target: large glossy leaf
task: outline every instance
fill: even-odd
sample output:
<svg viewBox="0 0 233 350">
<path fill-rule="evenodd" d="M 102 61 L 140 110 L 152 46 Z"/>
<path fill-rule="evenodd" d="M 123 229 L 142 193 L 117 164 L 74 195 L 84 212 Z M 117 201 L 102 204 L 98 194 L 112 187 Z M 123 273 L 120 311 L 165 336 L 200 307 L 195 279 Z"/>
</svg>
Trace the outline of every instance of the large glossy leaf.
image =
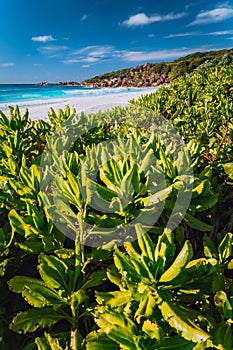
<svg viewBox="0 0 233 350">
<path fill-rule="evenodd" d="M 219 245 L 218 250 L 220 258 L 222 263 L 224 263 L 227 259 L 232 258 L 232 254 L 233 248 L 232 250 L 233 244 L 233 234 L 231 233 L 227 233 L 224 237 L 220 244 Z"/>
<path fill-rule="evenodd" d="M 199 231 L 203 232 L 207 232 L 212 231 L 213 227 L 214 226 L 209 225 L 193 216 L 189 214 L 186 214 L 184 220 L 190 227 Z"/>
<path fill-rule="evenodd" d="M 153 268 L 153 273 L 156 279 L 158 275 L 159 277 L 169 265 L 171 262 L 174 256 L 175 252 L 175 247 L 173 233 L 169 231 L 164 231 L 163 234 L 158 237 L 158 242 L 155 249 L 155 257 L 156 263 Z"/>
<path fill-rule="evenodd" d="M 120 348 L 119 344 L 118 344 L 109 338 L 104 332 L 105 331 L 99 331 L 97 332 L 93 332 L 89 333 L 86 339 L 86 349 L 89 350 L 113 350 L 120 350 Z"/>
<path fill-rule="evenodd" d="M 142 318 L 151 318 L 153 317 L 156 311 L 157 304 L 157 300 L 154 296 L 153 297 L 151 292 L 148 293 L 147 290 L 146 288 L 145 291 L 142 295 L 140 300 L 138 308 L 134 316 L 134 319 L 138 322 L 136 323 L 140 323 Z"/>
<path fill-rule="evenodd" d="M 30 225 L 27 223 L 25 221 L 22 216 L 17 213 L 14 209 L 10 211 L 9 216 L 10 224 L 12 228 L 13 231 L 25 236 L 26 237 L 30 235 L 31 234 L 38 234 L 38 231 Z"/>
<path fill-rule="evenodd" d="M 140 200 L 144 203 L 144 204 L 146 208 L 148 208 L 152 207 L 156 204 L 160 204 L 160 205 L 164 203 L 164 202 L 168 197 L 171 193 L 173 189 L 173 188 L 172 184 L 171 186 L 165 188 L 159 191 L 154 194 Z"/>
<path fill-rule="evenodd" d="M 68 292 L 67 287 L 68 289 L 67 282 L 67 277 L 68 267 L 65 262 L 60 259 L 57 257 L 52 255 L 48 256 L 44 254 L 40 254 L 39 259 L 39 272 L 44 282 L 48 287 L 54 289 L 52 288 L 63 290 L 67 292 Z"/>
<path fill-rule="evenodd" d="M 176 305 L 171 301 L 167 300 L 162 302 L 160 309 L 164 318 L 174 330 L 184 338 L 195 343 L 205 342 L 210 336 L 209 334 L 193 322 L 196 317 L 196 312 L 192 311 L 192 309 L 187 309 L 181 306 Z"/>
<path fill-rule="evenodd" d="M 65 302 L 58 293 L 46 286 L 43 281 L 33 278 L 22 276 L 15 276 L 8 282 L 10 289 L 16 293 L 21 293 L 26 300 L 29 304 L 38 308 L 42 308 L 46 306 L 57 305 L 61 304 Z"/>
<path fill-rule="evenodd" d="M 96 292 L 96 297 L 97 295 L 96 301 L 101 305 L 103 304 L 112 308 L 121 306 L 126 304 L 131 301 L 132 296 L 132 292 L 129 290 L 127 291 L 116 291 L 104 293 L 102 292 Z"/>
<path fill-rule="evenodd" d="M 98 317 L 96 318 L 96 322 L 99 327 L 103 329 L 108 336 L 114 341 L 127 349 L 132 350 L 136 350 L 134 339 L 138 334 L 138 330 L 134 322 L 123 314 L 111 312 L 110 310 L 104 313 L 99 313 Z"/>
<path fill-rule="evenodd" d="M 132 282 L 140 282 L 141 278 L 136 272 L 134 266 L 132 266 L 130 259 L 123 253 L 116 249 L 115 253 L 114 254 L 114 262 L 117 268 L 123 276 L 124 276 L 132 280 Z"/>
<path fill-rule="evenodd" d="M 174 336 L 170 338 L 165 338 L 164 342 L 162 344 L 159 349 L 162 350 L 192 350 L 194 346 L 194 343 L 186 340 L 181 337 L 177 336 Z"/>
<path fill-rule="evenodd" d="M 173 280 L 180 274 L 187 264 L 191 259 L 193 255 L 193 251 L 191 243 L 188 241 L 186 241 L 182 249 L 174 261 L 172 265 L 168 268 L 161 277 L 160 280 L 160 282 L 169 282 Z"/>
<path fill-rule="evenodd" d="M 10 329 L 15 331 L 19 333 L 35 332 L 39 327 L 43 328 L 50 327 L 64 318 L 64 315 L 60 314 L 52 309 L 53 308 L 44 308 L 42 309 L 31 309 L 27 311 L 23 312 L 22 312 L 16 315 L 11 324 Z"/>
<path fill-rule="evenodd" d="M 154 246 L 152 241 L 147 233 L 145 233 L 141 224 L 136 224 L 136 226 L 135 227 L 138 239 L 138 243 L 144 257 L 145 257 L 154 262 L 155 259 L 154 254 Z"/>
</svg>

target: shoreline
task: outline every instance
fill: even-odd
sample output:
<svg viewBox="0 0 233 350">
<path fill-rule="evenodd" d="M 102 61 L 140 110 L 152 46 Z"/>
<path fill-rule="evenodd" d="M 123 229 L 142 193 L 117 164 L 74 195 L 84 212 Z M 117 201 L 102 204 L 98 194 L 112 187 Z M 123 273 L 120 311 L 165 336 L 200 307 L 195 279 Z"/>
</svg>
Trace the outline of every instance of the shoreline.
<svg viewBox="0 0 233 350">
<path fill-rule="evenodd" d="M 29 111 L 29 117 L 34 120 L 42 119 L 43 120 L 48 121 L 48 114 L 51 106 L 56 112 L 60 109 L 64 109 L 68 104 L 71 109 L 75 108 L 77 113 L 85 112 L 86 113 L 96 113 L 100 111 L 103 111 L 119 106 L 123 107 L 128 105 L 130 99 L 136 99 L 140 96 L 155 92 L 158 88 L 154 87 L 154 91 L 136 92 L 126 92 L 121 94 L 98 96 L 72 97 L 64 99 L 61 99 L 61 101 L 51 102 L 46 102 L 43 104 L 39 104 L 27 105 L 26 101 L 25 104 L 20 106 L 19 107 L 21 114 L 22 115 L 27 107 Z M 0 109 L 3 113 L 9 117 L 9 110 L 7 106 Z M 10 106 L 14 107 L 18 104 L 15 104 Z"/>
</svg>

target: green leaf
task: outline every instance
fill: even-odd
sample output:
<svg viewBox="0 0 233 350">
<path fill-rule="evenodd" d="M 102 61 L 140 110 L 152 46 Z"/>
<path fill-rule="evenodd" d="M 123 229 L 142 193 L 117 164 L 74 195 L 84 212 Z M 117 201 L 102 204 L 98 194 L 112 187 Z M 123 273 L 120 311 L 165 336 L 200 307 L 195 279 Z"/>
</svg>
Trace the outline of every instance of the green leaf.
<svg viewBox="0 0 233 350">
<path fill-rule="evenodd" d="M 96 301 L 101 305 L 103 304 L 111 307 L 112 308 L 121 306 L 126 304 L 131 301 L 132 296 L 132 292 L 129 290 L 127 291 L 116 291 L 104 293 L 102 292 L 96 292 Z"/>
<path fill-rule="evenodd" d="M 226 293 L 223 291 L 219 291 L 215 293 L 214 300 L 215 304 L 220 310 L 221 308 L 222 315 L 227 319 L 231 319 L 232 317 L 232 307 L 230 302 L 227 297 Z"/>
<path fill-rule="evenodd" d="M 155 249 L 155 258 L 156 264 L 154 265 L 153 272 L 155 278 L 163 273 L 165 269 L 173 259 L 175 252 L 174 234 L 170 231 L 165 230 L 162 235 L 161 234 L 158 238 L 158 242 Z"/>
<path fill-rule="evenodd" d="M 45 338 L 36 338 L 35 343 L 37 344 L 38 350 L 63 350 L 59 343 L 59 340 L 55 338 L 52 338 L 51 335 L 45 332 Z"/>
<path fill-rule="evenodd" d="M 220 244 L 219 245 L 218 250 L 221 262 L 225 262 L 227 259 L 232 258 L 232 252 L 233 238 L 233 234 L 231 233 L 227 233 L 224 237 Z"/>
<path fill-rule="evenodd" d="M 195 259 L 190 261 L 186 266 L 185 268 L 185 272 L 188 272 L 190 281 L 191 280 L 196 280 L 196 284 L 204 278 L 207 278 L 208 275 L 212 275 L 216 273 L 219 269 L 218 261 L 217 260 L 212 258 L 208 259 L 204 258 L 198 258 L 200 259 Z"/>
<path fill-rule="evenodd" d="M 167 197 L 169 196 L 173 189 L 173 185 L 170 186 L 162 190 L 157 192 L 154 194 L 145 198 L 140 199 L 141 202 L 143 202 L 146 208 L 151 207 L 152 207 L 156 204 L 164 202 Z"/>
<path fill-rule="evenodd" d="M 203 330 L 192 321 L 196 318 L 196 313 L 194 313 L 192 309 L 186 309 L 180 306 L 176 306 L 173 302 L 168 300 L 161 303 L 160 309 L 164 318 L 174 330 L 184 338 L 195 343 L 205 342 L 210 336 L 210 335 Z"/>
<path fill-rule="evenodd" d="M 224 290 L 225 288 L 225 278 L 224 273 L 223 275 L 220 269 L 220 273 L 218 273 L 214 274 L 212 282 L 212 289 L 213 293 L 214 293 L 218 291 Z"/>
<path fill-rule="evenodd" d="M 160 279 L 160 282 L 169 282 L 173 280 L 178 276 L 179 276 L 182 271 L 192 258 L 193 254 L 192 244 L 188 241 L 186 241 L 182 249 L 176 258 L 173 263 L 163 274 Z"/>
<path fill-rule="evenodd" d="M 127 349 L 137 350 L 134 344 L 134 337 L 139 334 L 136 326 L 133 321 L 124 315 L 117 312 L 113 312 L 109 310 L 108 312 L 103 313 L 99 313 L 99 314 L 95 321 L 100 328 L 103 329 L 108 336 L 110 338 L 114 341 Z"/>
<path fill-rule="evenodd" d="M 89 277 L 87 281 L 82 285 L 82 288 L 86 290 L 87 289 L 98 286 L 103 283 L 106 279 L 106 272 L 103 270 L 97 270 L 99 271 L 94 271 Z"/>
<path fill-rule="evenodd" d="M 16 293 L 22 293 L 23 290 L 26 285 L 37 284 L 41 286 L 44 286 L 44 282 L 38 279 L 25 276 L 16 276 L 12 278 L 8 283 L 10 290 Z"/>
<path fill-rule="evenodd" d="M 159 349 L 160 350 L 193 350 L 193 348 L 195 344 L 192 342 L 186 340 L 179 336 L 174 336 L 170 338 L 165 338 L 164 342 L 161 345 Z"/>
<path fill-rule="evenodd" d="M 217 204 L 218 202 L 218 195 L 216 194 L 210 194 L 208 195 L 202 196 L 194 199 L 191 201 L 190 208 L 195 211 L 197 212 L 201 212 L 211 208 Z"/>
<path fill-rule="evenodd" d="M 233 338 L 232 334 L 231 325 L 229 324 L 225 324 L 220 326 L 215 330 L 215 332 L 213 336 L 213 343 L 218 349 L 225 350 L 232 350 L 233 346 Z"/>
<path fill-rule="evenodd" d="M 155 162 L 155 158 L 153 149 L 151 147 L 144 158 L 143 157 L 142 163 L 140 169 L 139 168 L 140 173 L 142 172 L 146 173 Z"/>
<path fill-rule="evenodd" d="M 64 290 L 64 291 L 68 292 L 67 288 L 67 277 L 68 267 L 62 259 L 57 258 L 59 257 L 51 256 L 53 255 L 48 256 L 42 253 L 41 253 L 38 258 L 39 264 L 39 271 L 40 275 L 44 282 L 49 288 L 56 289 Z"/>
<path fill-rule="evenodd" d="M 80 211 L 82 207 L 82 201 L 80 188 L 80 184 L 77 178 L 70 172 L 68 172 L 67 177 L 69 185 L 69 189 L 70 195 L 72 199 L 72 201 L 74 205 L 76 204 Z"/>
<path fill-rule="evenodd" d="M 154 246 L 152 240 L 151 240 L 149 235 L 146 233 L 144 231 L 141 224 L 137 223 L 135 227 L 137 235 L 138 240 L 138 244 L 141 250 L 144 257 L 146 257 L 153 262 L 154 262 L 155 258 L 154 257 Z"/>
<path fill-rule="evenodd" d="M 223 164 L 223 167 L 225 172 L 232 181 L 233 179 L 233 162 L 231 163 L 229 163 Z"/>
<path fill-rule="evenodd" d="M 160 147 L 159 152 L 160 157 L 164 171 L 166 172 L 171 179 L 173 179 L 175 178 L 177 174 L 176 175 L 176 170 L 172 162 L 167 156 L 165 152 L 162 147 Z"/>
<path fill-rule="evenodd" d="M 10 329 L 16 332 L 20 333 L 35 332 L 39 327 L 44 328 L 53 326 L 56 323 L 63 319 L 64 319 L 64 315 L 62 315 L 58 313 L 51 308 L 44 308 L 42 309 L 31 309 L 27 311 L 23 312 L 20 313 L 15 316 L 10 326 Z"/>
<path fill-rule="evenodd" d="M 22 295 L 29 304 L 38 308 L 42 308 L 45 306 L 57 305 L 65 302 L 59 295 L 59 294 L 54 291 L 46 286 L 43 281 L 39 280 L 39 279 L 22 276 L 15 276 L 8 282 L 10 289 L 16 293 L 22 293 Z"/>
<path fill-rule="evenodd" d="M 154 313 L 154 312 L 157 307 L 157 300 L 152 294 L 145 291 L 145 293 L 141 296 L 141 300 L 140 301 L 139 306 L 134 316 L 134 317 L 138 324 L 139 322 L 140 324 L 141 320 L 142 317 L 151 318 Z"/>
<path fill-rule="evenodd" d="M 130 277 L 133 282 L 140 282 L 141 278 L 136 272 L 134 267 L 132 265 L 129 258 L 123 253 L 116 249 L 114 255 L 114 261 L 115 265 L 119 271 L 125 278 L 130 279 Z"/>
<path fill-rule="evenodd" d="M 212 257 L 217 259 L 218 257 L 218 252 L 216 247 L 213 241 L 205 234 L 203 239 L 204 249 L 204 253 L 207 258 L 212 258 Z"/>
<path fill-rule="evenodd" d="M 188 225 L 192 228 L 202 232 L 207 232 L 212 231 L 213 227 L 196 218 L 191 215 L 186 213 L 184 220 L 187 224 Z"/>
<path fill-rule="evenodd" d="M 87 299 L 88 301 L 88 297 L 86 293 L 83 289 L 79 289 L 79 290 L 73 293 L 71 297 L 71 301 L 74 307 L 76 308 L 81 304 L 85 302 Z"/>
<path fill-rule="evenodd" d="M 146 333 L 151 339 L 155 339 L 159 341 L 162 341 L 164 337 L 163 331 L 161 327 L 156 323 L 153 323 L 149 320 L 145 320 L 142 327 L 142 331 Z"/>
<path fill-rule="evenodd" d="M 96 332 L 92 332 L 87 335 L 86 340 L 86 350 L 120 350 L 120 346 L 106 335 L 104 331 L 98 331 Z"/>
<path fill-rule="evenodd" d="M 31 233 L 36 234 L 38 233 L 32 226 L 24 222 L 24 221 L 20 215 L 13 209 L 14 210 L 11 210 L 8 216 L 10 221 L 10 224 L 12 228 L 13 232 L 16 232 L 22 235 L 25 235 L 25 237 L 29 236 Z"/>
<path fill-rule="evenodd" d="M 205 192 L 206 190 L 208 194 L 209 190 L 210 192 L 210 181 L 206 179 L 204 180 L 192 190 L 192 197 L 195 198 L 199 196 Z"/>
</svg>

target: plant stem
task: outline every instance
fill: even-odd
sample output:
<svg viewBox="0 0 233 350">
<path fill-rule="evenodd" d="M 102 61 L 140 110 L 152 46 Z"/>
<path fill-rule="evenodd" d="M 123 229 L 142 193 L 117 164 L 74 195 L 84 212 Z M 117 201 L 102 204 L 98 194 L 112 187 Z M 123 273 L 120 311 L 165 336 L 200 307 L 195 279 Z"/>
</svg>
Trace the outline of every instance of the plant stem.
<svg viewBox="0 0 233 350">
<path fill-rule="evenodd" d="M 81 349 L 80 345 L 80 341 L 82 338 L 79 332 L 78 327 L 77 319 L 76 314 L 76 309 L 75 309 L 73 304 L 71 304 L 71 310 L 73 321 L 73 325 L 71 331 L 71 340 L 70 344 L 71 350 L 77 350 Z"/>
<path fill-rule="evenodd" d="M 212 163 L 217 160 L 219 154 L 223 144 L 224 144 L 226 138 L 228 133 L 228 124 L 227 122 L 225 132 L 221 141 L 218 148 L 215 156 L 212 161 Z"/>
<path fill-rule="evenodd" d="M 76 328 L 75 330 L 71 330 L 71 343 L 70 345 L 72 350 L 78 350 L 77 334 L 78 330 Z"/>
</svg>

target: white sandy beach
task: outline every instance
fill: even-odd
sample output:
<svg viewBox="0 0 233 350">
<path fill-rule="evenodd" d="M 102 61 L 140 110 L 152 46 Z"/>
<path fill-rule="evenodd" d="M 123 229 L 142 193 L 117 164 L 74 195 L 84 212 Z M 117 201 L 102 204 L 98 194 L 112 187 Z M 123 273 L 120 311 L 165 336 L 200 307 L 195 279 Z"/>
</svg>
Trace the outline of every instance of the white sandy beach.
<svg viewBox="0 0 233 350">
<path fill-rule="evenodd" d="M 99 111 L 103 111 L 118 106 L 126 106 L 131 99 L 137 99 L 140 95 L 144 95 L 153 92 L 157 90 L 157 88 L 152 89 L 149 92 L 147 88 L 145 91 L 128 92 L 120 94 L 113 94 L 102 96 L 76 97 L 68 98 L 64 100 L 58 101 L 54 103 L 47 103 L 36 105 L 30 105 L 20 106 L 20 111 L 23 113 L 26 107 L 28 107 L 31 119 L 36 119 L 48 120 L 48 113 L 51 106 L 56 112 L 60 109 L 64 109 L 68 104 L 72 108 L 76 109 L 77 113 L 83 112 L 90 113 L 94 113 Z M 5 105 L 4 108 L 0 108 L 6 115 L 9 115 L 9 111 Z"/>
</svg>

